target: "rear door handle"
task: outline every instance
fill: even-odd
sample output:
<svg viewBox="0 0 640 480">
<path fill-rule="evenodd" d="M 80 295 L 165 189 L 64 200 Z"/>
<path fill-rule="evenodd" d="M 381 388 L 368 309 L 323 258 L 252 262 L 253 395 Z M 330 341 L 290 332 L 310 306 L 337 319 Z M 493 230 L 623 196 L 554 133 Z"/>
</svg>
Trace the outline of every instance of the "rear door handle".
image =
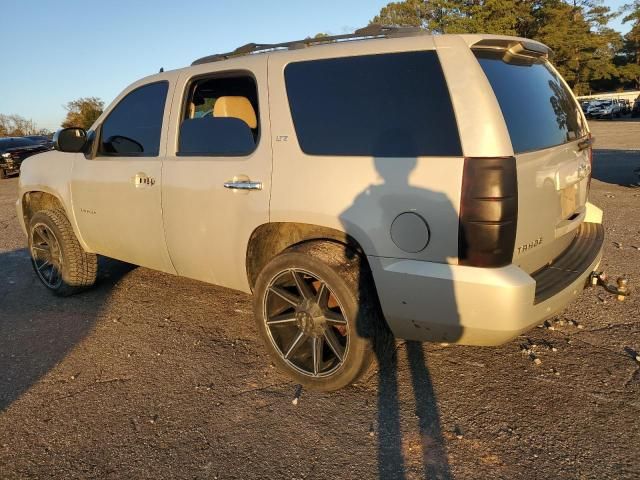
<svg viewBox="0 0 640 480">
<path fill-rule="evenodd" d="M 229 189 L 240 190 L 262 190 L 263 187 L 262 182 L 258 181 L 243 180 L 241 181 L 229 181 L 224 183 L 224 187 Z"/>
</svg>

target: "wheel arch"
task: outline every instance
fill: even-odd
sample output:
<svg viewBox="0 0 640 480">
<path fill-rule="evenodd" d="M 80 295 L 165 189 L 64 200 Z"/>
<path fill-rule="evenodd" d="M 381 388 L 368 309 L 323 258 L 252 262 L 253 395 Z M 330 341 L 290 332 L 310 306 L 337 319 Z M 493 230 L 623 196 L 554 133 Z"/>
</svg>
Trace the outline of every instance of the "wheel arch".
<svg viewBox="0 0 640 480">
<path fill-rule="evenodd" d="M 269 261 L 284 250 L 293 246 L 313 241 L 328 241 L 342 244 L 351 248 L 359 253 L 364 254 L 362 247 L 353 237 L 342 231 L 328 227 L 311 224 L 292 222 L 274 222 L 261 225 L 253 231 L 248 243 L 246 257 L 246 269 L 249 286 L 253 292 L 258 275 Z"/>
<path fill-rule="evenodd" d="M 28 227 L 31 217 L 38 211 L 48 209 L 60 209 L 64 210 L 68 218 L 68 213 L 64 207 L 64 205 L 60 198 L 52 193 L 41 190 L 30 190 L 23 193 L 21 199 L 22 214 L 24 222 Z"/>
<path fill-rule="evenodd" d="M 22 223 L 24 232 L 28 235 L 28 229 L 30 220 L 35 213 L 42 210 L 51 209 L 58 209 L 64 212 L 71 225 L 75 235 L 81 245 L 86 251 L 90 251 L 81 236 L 72 211 L 66 207 L 63 199 L 63 195 L 59 195 L 58 193 L 45 188 L 33 188 L 22 192 L 18 203 L 19 207 L 20 220 Z"/>
</svg>

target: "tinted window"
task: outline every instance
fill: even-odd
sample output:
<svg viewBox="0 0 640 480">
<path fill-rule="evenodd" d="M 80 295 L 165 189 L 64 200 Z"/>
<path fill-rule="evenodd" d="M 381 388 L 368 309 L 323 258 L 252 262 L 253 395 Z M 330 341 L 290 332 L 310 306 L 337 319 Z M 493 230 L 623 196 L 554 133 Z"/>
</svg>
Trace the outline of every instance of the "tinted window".
<svg viewBox="0 0 640 480">
<path fill-rule="evenodd" d="M 476 56 L 495 93 L 507 125 L 513 147 L 516 153 L 546 148 L 562 144 L 584 136 L 586 131 L 577 103 L 569 91 L 545 61 L 520 57 L 516 60 L 504 61 L 504 53 L 476 51 Z"/>
<path fill-rule="evenodd" d="M 102 124 L 100 153 L 105 155 L 126 156 L 158 156 L 159 150 L 162 122 L 168 86 L 168 82 L 159 82 L 143 86 L 133 91 L 120 101 Z"/>
<path fill-rule="evenodd" d="M 345 155 L 391 157 L 442 156 L 461 156 L 461 150 L 457 127 L 448 91 L 437 55 L 433 50 L 309 61 L 288 64 L 284 72 L 291 112 L 300 146 L 305 153 L 315 155 Z"/>
<path fill-rule="evenodd" d="M 200 78 L 190 84 L 180 130 L 178 155 L 185 156 L 246 156 L 255 150 L 259 136 L 258 102 L 256 85 L 253 77 L 224 74 L 219 74 L 213 78 Z"/>
</svg>

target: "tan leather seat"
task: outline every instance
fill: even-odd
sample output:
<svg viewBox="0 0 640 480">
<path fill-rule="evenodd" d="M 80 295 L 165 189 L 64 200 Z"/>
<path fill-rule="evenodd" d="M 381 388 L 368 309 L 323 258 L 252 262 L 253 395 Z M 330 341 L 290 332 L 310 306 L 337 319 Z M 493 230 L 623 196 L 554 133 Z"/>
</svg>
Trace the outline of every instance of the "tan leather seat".
<svg viewBox="0 0 640 480">
<path fill-rule="evenodd" d="M 213 117 L 226 117 L 237 118 L 244 121 L 251 129 L 257 128 L 257 120 L 255 111 L 248 98 L 241 96 L 222 96 L 216 100 L 213 110 Z"/>
</svg>

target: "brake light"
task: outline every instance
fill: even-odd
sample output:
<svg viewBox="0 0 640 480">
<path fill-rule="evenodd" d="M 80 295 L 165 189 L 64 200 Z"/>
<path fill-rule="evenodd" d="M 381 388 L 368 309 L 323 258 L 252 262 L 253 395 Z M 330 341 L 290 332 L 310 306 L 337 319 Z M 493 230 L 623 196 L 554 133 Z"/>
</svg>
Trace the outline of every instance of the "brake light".
<svg viewBox="0 0 640 480">
<path fill-rule="evenodd" d="M 516 161 L 514 157 L 499 157 L 497 158 L 465 158 L 462 185 L 459 225 L 458 252 L 460 265 L 483 267 L 500 267 L 511 263 L 514 251 L 517 223 L 518 202 Z"/>
</svg>

